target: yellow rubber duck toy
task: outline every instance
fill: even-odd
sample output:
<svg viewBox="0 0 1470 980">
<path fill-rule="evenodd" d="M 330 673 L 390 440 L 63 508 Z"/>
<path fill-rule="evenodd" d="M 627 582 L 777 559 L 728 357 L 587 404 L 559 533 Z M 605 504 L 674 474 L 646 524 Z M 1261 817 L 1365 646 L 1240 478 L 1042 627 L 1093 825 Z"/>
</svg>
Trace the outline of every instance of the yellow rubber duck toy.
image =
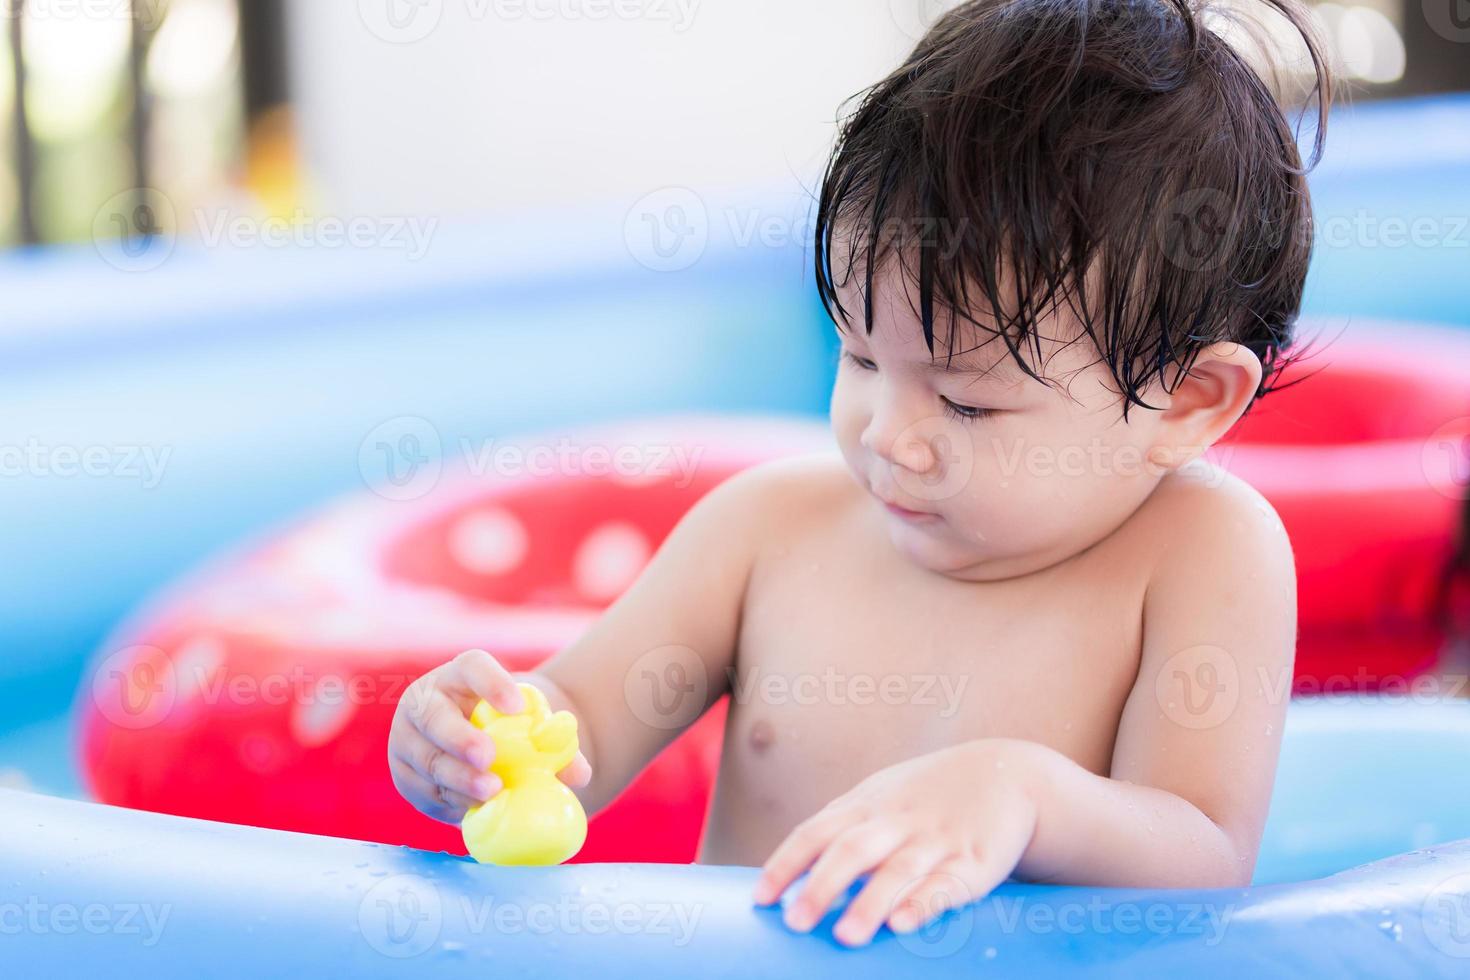
<svg viewBox="0 0 1470 980">
<path fill-rule="evenodd" d="M 470 722 L 491 736 L 497 749 L 489 771 L 501 778 L 504 788 L 487 802 L 469 809 L 462 822 L 463 840 L 477 862 L 500 865 L 556 865 L 569 859 L 583 846 L 587 831 L 587 817 L 576 795 L 556 777 L 558 772 L 572 761 L 579 748 L 576 717 L 566 711 L 551 712 L 545 695 L 533 685 L 520 683 L 526 706 L 521 714 L 503 714 L 482 699 L 473 710 Z"/>
</svg>

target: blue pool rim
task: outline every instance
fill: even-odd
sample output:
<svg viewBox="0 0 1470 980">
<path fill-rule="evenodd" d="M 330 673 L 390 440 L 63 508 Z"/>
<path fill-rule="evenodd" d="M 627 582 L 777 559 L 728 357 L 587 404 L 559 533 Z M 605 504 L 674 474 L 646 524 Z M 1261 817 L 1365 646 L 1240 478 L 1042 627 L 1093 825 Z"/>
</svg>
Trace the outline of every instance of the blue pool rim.
<svg viewBox="0 0 1470 980">
<path fill-rule="evenodd" d="M 1464 976 L 1470 973 L 1470 838 L 1418 849 L 1323 878 L 1218 890 L 1108 889 L 1010 884 L 911 937 L 882 932 L 867 949 L 847 950 L 831 939 L 835 911 L 809 936 L 787 931 L 777 910 L 751 906 L 754 868 L 613 864 L 523 869 L 487 868 L 452 855 L 154 814 L 16 791 L 0 791 L 0 818 L 9 832 L 0 839 L 0 949 L 19 976 L 71 976 L 104 969 L 108 976 L 425 976 L 434 969 L 514 976 L 820 976 L 835 971 L 859 977 L 1021 975 L 1248 977 L 1267 976 Z M 1422 825 L 1443 832 L 1469 819 L 1452 765 L 1470 743 L 1470 705 L 1347 702 L 1292 706 L 1282 770 L 1301 790 L 1278 791 L 1273 812 L 1275 848 L 1312 844 L 1312 825 L 1340 843 L 1356 823 L 1368 838 L 1380 833 L 1383 816 L 1405 801 Z M 1358 748 L 1402 753 L 1404 774 L 1352 771 Z M 1310 771 L 1360 800 L 1354 808 L 1306 778 Z M 1350 764 L 1334 778 L 1322 771 L 1335 757 Z M 1442 808 L 1412 798 L 1415 784 Z"/>
</svg>

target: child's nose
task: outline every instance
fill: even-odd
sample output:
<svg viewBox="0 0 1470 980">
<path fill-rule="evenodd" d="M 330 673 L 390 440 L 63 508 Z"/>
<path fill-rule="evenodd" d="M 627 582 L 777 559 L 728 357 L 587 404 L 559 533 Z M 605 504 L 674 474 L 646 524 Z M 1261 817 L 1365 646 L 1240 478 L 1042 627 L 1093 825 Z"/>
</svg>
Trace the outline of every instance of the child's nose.
<svg viewBox="0 0 1470 980">
<path fill-rule="evenodd" d="M 862 443 L 865 448 L 889 463 L 919 474 L 926 474 L 936 466 L 937 458 L 928 436 L 929 427 L 923 420 L 881 405 L 871 416 L 862 436 Z"/>
</svg>

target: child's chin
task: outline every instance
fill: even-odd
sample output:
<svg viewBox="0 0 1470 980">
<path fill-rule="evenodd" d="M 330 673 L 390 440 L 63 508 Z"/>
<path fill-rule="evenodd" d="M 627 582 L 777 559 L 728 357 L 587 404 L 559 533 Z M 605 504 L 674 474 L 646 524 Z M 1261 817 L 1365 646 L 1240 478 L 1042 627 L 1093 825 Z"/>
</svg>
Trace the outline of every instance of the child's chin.
<svg viewBox="0 0 1470 980">
<path fill-rule="evenodd" d="M 983 559 L 980 548 L 953 541 L 951 528 L 943 521 L 914 525 L 899 518 L 889 518 L 889 536 L 896 549 L 914 564 L 934 572 L 946 572 L 965 567 Z"/>
</svg>

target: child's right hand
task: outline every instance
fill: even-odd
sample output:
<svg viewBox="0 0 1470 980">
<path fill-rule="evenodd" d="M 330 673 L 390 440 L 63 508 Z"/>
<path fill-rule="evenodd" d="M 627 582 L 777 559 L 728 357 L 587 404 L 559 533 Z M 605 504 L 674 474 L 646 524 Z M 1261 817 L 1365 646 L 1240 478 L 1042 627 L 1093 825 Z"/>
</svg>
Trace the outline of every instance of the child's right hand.
<svg viewBox="0 0 1470 980">
<path fill-rule="evenodd" d="M 514 714 L 525 709 L 524 699 L 512 674 L 484 651 L 471 649 L 414 681 L 399 701 L 390 730 L 388 752 L 390 772 L 397 790 L 415 807 L 432 818 L 458 825 L 469 808 L 490 799 L 503 788 L 499 777 L 487 771 L 495 756 L 495 745 L 489 735 L 472 725 L 467 718 L 481 698 L 503 713 Z M 587 760 L 580 754 L 558 775 L 572 787 L 585 785 L 591 774 Z"/>
</svg>

